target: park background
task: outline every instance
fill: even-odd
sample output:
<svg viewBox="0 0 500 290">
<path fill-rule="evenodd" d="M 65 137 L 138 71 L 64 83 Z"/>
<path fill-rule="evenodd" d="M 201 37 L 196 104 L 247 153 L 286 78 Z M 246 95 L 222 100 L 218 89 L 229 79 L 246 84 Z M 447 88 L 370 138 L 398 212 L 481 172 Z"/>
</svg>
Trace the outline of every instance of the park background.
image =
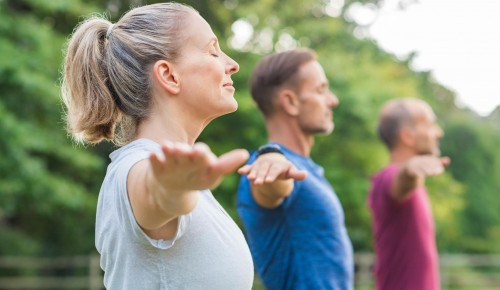
<svg viewBox="0 0 500 290">
<path fill-rule="evenodd" d="M 351 5 L 369 5 L 376 8 L 384 3 L 378 0 L 344 1 L 310 0 L 192 0 L 183 2 L 195 7 L 211 25 L 224 51 L 239 63 L 240 71 L 233 76 L 239 107 L 238 111 L 214 120 L 198 140 L 208 143 L 217 155 L 235 148 L 255 149 L 267 140 L 263 121 L 249 95 L 247 81 L 255 64 L 263 55 L 296 47 L 310 47 L 316 51 L 328 77 L 332 91 L 339 97 L 340 105 L 335 111 L 335 130 L 332 135 L 317 137 L 311 157 L 325 168 L 326 176 L 335 189 L 344 207 L 346 224 L 356 253 L 371 253 L 373 249 L 369 211 L 365 205 L 370 176 L 388 162 L 388 154 L 376 134 L 376 121 L 379 108 L 388 99 L 404 96 L 421 98 L 431 104 L 445 133 L 441 143 L 442 154 L 450 157 L 453 161 L 444 175 L 430 178 L 427 182 L 436 222 L 437 240 L 440 254 L 479 255 L 483 257 L 499 257 L 500 247 L 500 106 L 484 117 L 465 107 L 457 105 L 457 93 L 434 80 L 432 71 L 417 71 L 412 68 L 413 53 L 403 59 L 385 51 L 372 39 L 357 35 L 358 24 L 345 15 Z M 13 262 L 2 268 L 2 260 L 18 257 L 36 257 L 49 258 L 95 255 L 94 238 L 95 210 L 99 190 L 109 160 L 108 155 L 115 147 L 109 143 L 92 146 L 82 146 L 72 141 L 65 130 L 59 87 L 64 45 L 75 25 L 91 13 L 106 14 L 114 23 L 129 7 L 161 1 L 115 0 L 0 0 L 0 207 L 0 282 L 13 275 L 66 275 L 74 270 L 6 267 Z M 215 196 L 241 227 L 235 206 L 238 177 L 236 173 L 228 176 L 214 192 Z M 482 271 L 491 276 L 479 276 L 480 282 L 499 281 L 500 267 L 499 263 L 486 269 L 460 267 L 460 277 Z M 236 31 L 247 31 L 242 38 Z"/>
</svg>

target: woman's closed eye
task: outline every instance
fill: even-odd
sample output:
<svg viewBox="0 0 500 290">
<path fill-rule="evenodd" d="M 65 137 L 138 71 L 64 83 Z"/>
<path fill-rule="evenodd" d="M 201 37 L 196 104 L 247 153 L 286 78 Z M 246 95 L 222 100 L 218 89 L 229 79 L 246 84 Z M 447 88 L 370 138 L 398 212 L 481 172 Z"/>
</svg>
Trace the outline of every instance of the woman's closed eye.
<svg viewBox="0 0 500 290">
<path fill-rule="evenodd" d="M 217 57 L 221 56 L 220 55 L 220 50 L 216 47 L 215 46 L 211 48 L 209 52 L 212 56 Z"/>
</svg>

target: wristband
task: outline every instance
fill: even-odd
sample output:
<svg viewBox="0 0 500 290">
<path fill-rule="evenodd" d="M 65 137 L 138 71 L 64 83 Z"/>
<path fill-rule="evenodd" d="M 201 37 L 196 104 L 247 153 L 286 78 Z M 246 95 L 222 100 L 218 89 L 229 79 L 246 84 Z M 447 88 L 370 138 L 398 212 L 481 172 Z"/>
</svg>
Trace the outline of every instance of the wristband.
<svg viewBox="0 0 500 290">
<path fill-rule="evenodd" d="M 267 144 L 258 148 L 257 153 L 257 157 L 264 154 L 271 153 L 278 153 L 284 155 L 279 146 L 280 145 L 272 144 Z"/>
</svg>

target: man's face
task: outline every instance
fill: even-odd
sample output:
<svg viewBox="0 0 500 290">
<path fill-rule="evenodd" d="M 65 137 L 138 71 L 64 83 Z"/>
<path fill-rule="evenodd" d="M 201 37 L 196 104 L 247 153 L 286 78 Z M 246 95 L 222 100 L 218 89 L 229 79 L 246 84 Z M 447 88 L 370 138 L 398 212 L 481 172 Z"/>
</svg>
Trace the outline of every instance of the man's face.
<svg viewBox="0 0 500 290">
<path fill-rule="evenodd" d="M 301 66 L 299 70 L 299 78 L 302 82 L 298 93 L 299 97 L 300 108 L 298 116 L 299 125 L 304 133 L 309 135 L 320 134 L 328 134 L 332 132 L 334 128 L 333 117 L 333 109 L 337 107 L 339 103 L 338 99 L 329 89 L 328 82 L 323 69 L 317 61 L 310 61 Z"/>
<path fill-rule="evenodd" d="M 415 139 L 415 150 L 418 155 L 425 155 L 429 154 L 437 156 L 440 156 L 439 141 L 443 135 L 443 131 L 436 122 L 436 118 L 431 108 L 426 106 L 422 106 L 417 112 L 415 118 L 415 122 L 413 128 Z"/>
</svg>

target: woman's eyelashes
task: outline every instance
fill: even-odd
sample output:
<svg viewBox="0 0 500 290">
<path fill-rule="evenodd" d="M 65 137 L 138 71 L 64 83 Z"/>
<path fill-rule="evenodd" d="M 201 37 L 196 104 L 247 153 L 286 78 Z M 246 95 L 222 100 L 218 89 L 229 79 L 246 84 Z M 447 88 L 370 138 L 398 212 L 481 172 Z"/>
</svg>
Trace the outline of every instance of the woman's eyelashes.
<svg viewBox="0 0 500 290">
<path fill-rule="evenodd" d="M 214 48 L 213 47 L 210 51 L 210 54 L 214 57 L 219 57 L 219 53 L 218 49 Z"/>
<path fill-rule="evenodd" d="M 210 47 L 210 51 L 209 51 L 212 56 L 215 57 L 220 57 L 221 51 L 217 43 L 212 43 L 212 45 Z"/>
</svg>

